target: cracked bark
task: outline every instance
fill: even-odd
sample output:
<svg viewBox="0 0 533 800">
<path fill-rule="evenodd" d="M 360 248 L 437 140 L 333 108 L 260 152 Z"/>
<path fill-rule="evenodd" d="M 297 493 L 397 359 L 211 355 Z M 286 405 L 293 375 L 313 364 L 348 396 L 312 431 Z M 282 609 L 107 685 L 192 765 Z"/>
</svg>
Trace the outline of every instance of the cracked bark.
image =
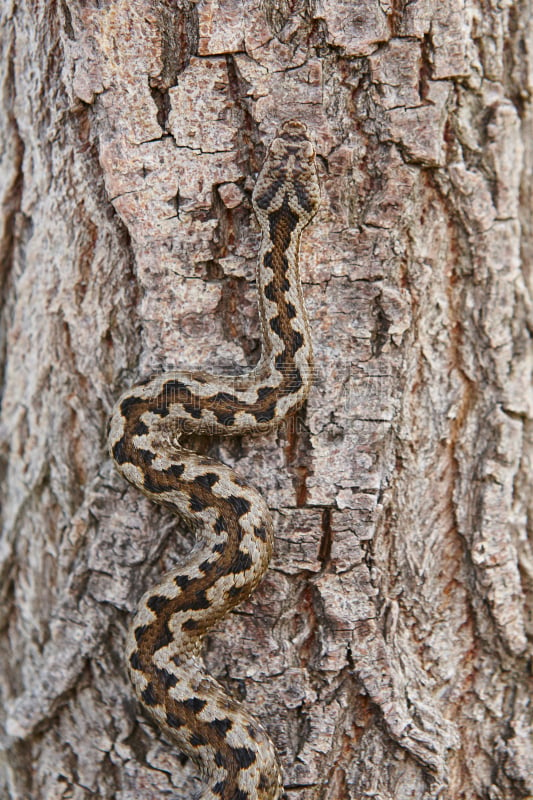
<svg viewBox="0 0 533 800">
<path fill-rule="evenodd" d="M 194 772 L 137 709 L 127 680 L 122 650 L 127 622 L 141 592 L 190 547 L 190 535 L 120 480 L 105 453 L 106 418 L 121 390 L 156 369 L 193 365 L 219 369 L 256 362 L 260 340 L 253 282 L 259 231 L 250 208 L 251 187 L 268 143 L 281 120 L 297 116 L 316 136 L 323 196 L 321 212 L 303 242 L 303 273 L 318 365 L 315 387 L 304 414 L 276 435 L 216 443 L 216 452 L 262 489 L 276 517 L 277 547 L 271 570 L 257 593 L 210 636 L 205 653 L 209 669 L 263 718 L 280 751 L 290 800 L 345 800 L 355 798 L 526 798 L 533 794 L 533 754 L 530 692 L 533 568 L 530 534 L 531 422 L 532 90 L 532 3 L 417 0 L 411 3 L 360 1 L 115 0 L 107 2 L 5 2 L 1 11 L 0 179 L 2 419 L 1 659 L 2 731 L 0 795 L 17 799 L 193 797 L 199 785 Z"/>
</svg>

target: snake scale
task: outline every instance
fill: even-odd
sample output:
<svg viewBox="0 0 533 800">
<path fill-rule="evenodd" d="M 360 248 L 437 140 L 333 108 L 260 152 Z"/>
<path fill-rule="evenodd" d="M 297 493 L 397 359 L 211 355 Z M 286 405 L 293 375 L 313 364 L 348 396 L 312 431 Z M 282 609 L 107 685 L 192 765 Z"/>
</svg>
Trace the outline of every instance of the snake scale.
<svg viewBox="0 0 533 800">
<path fill-rule="evenodd" d="M 111 415 L 109 449 L 120 473 L 149 498 L 174 510 L 196 532 L 196 543 L 187 561 L 173 569 L 142 597 L 128 634 L 127 654 L 130 676 L 142 705 L 180 749 L 195 761 L 208 785 L 201 800 L 278 800 L 283 790 L 278 759 L 272 742 L 259 723 L 206 672 L 200 653 L 203 636 L 214 624 L 251 594 L 267 569 L 272 550 L 273 530 L 271 515 L 261 495 L 223 463 L 183 448 L 178 441 L 182 433 L 226 435 L 260 432 L 273 428 L 302 405 L 310 389 L 312 349 L 299 275 L 298 254 L 301 232 L 318 210 L 319 193 L 314 150 L 304 125 L 291 119 L 282 125 L 271 145 L 253 191 L 253 206 L 262 230 L 262 243 L 258 262 L 257 283 L 262 333 L 262 352 L 257 366 L 245 375 L 226 377 L 200 372 L 166 372 L 137 385 L 121 396 Z"/>
</svg>

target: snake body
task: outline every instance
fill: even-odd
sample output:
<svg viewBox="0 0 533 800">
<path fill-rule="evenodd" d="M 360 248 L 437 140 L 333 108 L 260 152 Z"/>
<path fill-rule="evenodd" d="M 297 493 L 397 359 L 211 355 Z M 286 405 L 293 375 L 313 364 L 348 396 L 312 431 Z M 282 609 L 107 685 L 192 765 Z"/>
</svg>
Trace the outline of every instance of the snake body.
<svg viewBox="0 0 533 800">
<path fill-rule="evenodd" d="M 253 191 L 253 206 L 263 233 L 257 277 L 262 334 L 262 354 L 256 367 L 246 375 L 229 378 L 201 372 L 171 372 L 151 378 L 124 393 L 114 408 L 110 424 L 109 447 L 118 471 L 149 498 L 172 509 L 196 531 L 196 543 L 186 563 L 178 565 L 142 597 L 128 634 L 127 655 L 131 679 L 141 703 L 178 747 L 196 762 L 208 786 L 201 800 L 278 800 L 282 792 L 281 772 L 274 746 L 261 725 L 206 672 L 200 653 L 203 636 L 212 626 L 253 591 L 267 569 L 272 550 L 273 530 L 271 515 L 262 497 L 225 464 L 181 447 L 178 437 L 184 433 L 228 435 L 269 430 L 304 403 L 311 382 L 312 350 L 299 276 L 298 253 L 301 232 L 316 212 L 320 200 L 313 149 L 304 124 L 293 120 L 284 123 L 271 145 Z"/>
</svg>

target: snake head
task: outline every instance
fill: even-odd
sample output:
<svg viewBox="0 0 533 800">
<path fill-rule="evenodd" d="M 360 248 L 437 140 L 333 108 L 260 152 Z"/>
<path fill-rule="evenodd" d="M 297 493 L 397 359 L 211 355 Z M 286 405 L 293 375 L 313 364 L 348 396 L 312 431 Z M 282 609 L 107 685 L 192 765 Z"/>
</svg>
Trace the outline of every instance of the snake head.
<svg viewBox="0 0 533 800">
<path fill-rule="evenodd" d="M 253 203 L 259 218 L 282 207 L 284 202 L 288 202 L 292 211 L 300 216 L 303 228 L 317 211 L 320 200 L 320 193 L 315 161 L 315 151 L 305 125 L 297 120 L 287 120 L 279 129 L 269 148 L 266 159 L 257 180 L 253 195 Z"/>
</svg>

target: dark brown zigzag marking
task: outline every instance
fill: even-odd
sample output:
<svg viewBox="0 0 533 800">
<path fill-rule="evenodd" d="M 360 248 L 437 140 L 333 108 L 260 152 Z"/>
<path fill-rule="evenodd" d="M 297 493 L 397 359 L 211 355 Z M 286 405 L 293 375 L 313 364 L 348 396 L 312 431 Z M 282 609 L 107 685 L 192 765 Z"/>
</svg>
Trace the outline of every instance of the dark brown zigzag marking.
<svg viewBox="0 0 533 800">
<path fill-rule="evenodd" d="M 235 723 L 228 717 L 205 720 L 199 717 L 207 706 L 207 701 L 198 697 L 192 697 L 183 702 L 177 701 L 168 694 L 168 679 L 161 675 L 162 671 L 150 666 L 146 674 L 150 682 L 142 693 L 142 698 L 146 705 L 152 708 L 159 705 L 165 708 L 167 726 L 176 732 L 179 744 L 183 746 L 183 737 L 182 728 L 192 732 L 188 739 L 188 751 L 193 759 L 201 762 L 202 756 L 200 750 L 196 756 L 194 751 L 209 743 L 216 753 L 216 764 L 226 770 L 227 774 L 223 782 L 218 782 L 218 790 L 213 785 L 213 792 L 220 796 L 221 800 L 233 800 L 240 796 L 237 781 L 239 772 L 248 769 L 256 760 L 256 753 L 248 747 L 234 747 L 229 744 L 226 737 L 229 731 L 234 729 Z M 225 698 L 225 706 L 230 715 L 238 713 L 238 704 L 229 698 Z"/>
<path fill-rule="evenodd" d="M 255 418 L 257 422 L 271 422 L 276 416 L 276 400 L 271 387 L 260 387 L 256 401 L 252 403 L 239 400 L 235 395 L 227 392 L 221 392 L 202 398 L 195 395 L 181 381 L 171 380 L 164 384 L 158 396 L 149 400 L 138 397 L 131 397 L 124 400 L 121 406 L 121 413 L 124 419 L 124 435 L 113 447 L 113 456 L 119 465 L 131 460 L 125 450 L 126 440 L 138 435 L 146 433 L 147 427 L 141 418 L 148 411 L 155 413 L 162 417 L 168 416 L 170 408 L 174 405 L 182 406 L 193 419 L 200 420 L 210 410 L 220 425 L 230 428 L 234 425 L 236 413 L 245 412 Z M 189 423 L 184 419 L 176 419 L 175 426 L 177 431 L 182 430 L 189 433 Z M 293 332 L 290 326 L 284 332 L 290 342 L 293 336 Z M 145 451 L 147 460 L 155 454 Z M 147 486 L 149 491 L 156 491 Z M 288 347 L 294 351 L 294 347 Z"/>
<path fill-rule="evenodd" d="M 276 181 L 271 181 L 263 193 L 258 197 L 256 197 L 255 201 L 258 207 L 264 210 L 267 210 L 275 196 L 282 187 L 286 179 L 285 174 L 281 174 Z"/>
<path fill-rule="evenodd" d="M 218 516 L 213 530 L 219 533 L 224 532 L 227 538 L 213 547 L 211 556 L 202 562 L 201 569 L 202 575 L 192 578 L 186 575 L 178 575 L 174 580 L 176 587 L 182 590 L 174 597 L 170 598 L 157 594 L 148 599 L 147 606 L 156 616 L 152 623 L 138 627 L 135 632 L 138 644 L 135 668 L 148 668 L 154 652 L 172 641 L 168 620 L 175 614 L 203 610 L 202 620 L 190 617 L 185 631 L 197 637 L 207 630 L 220 615 L 220 608 L 211 608 L 207 593 L 211 586 L 223 575 L 238 575 L 249 570 L 253 563 L 250 554 L 239 549 L 242 535 L 240 519 L 251 510 L 250 502 L 245 498 L 233 494 L 226 498 L 214 497 L 209 486 L 196 482 L 186 482 L 180 476 L 180 469 L 159 471 L 144 461 L 142 453 L 132 447 L 126 449 L 129 461 L 142 469 L 145 473 L 144 485 L 154 486 L 156 495 L 171 488 L 180 490 L 190 495 L 193 484 L 195 495 L 202 508 L 216 507 Z M 228 610 L 249 595 L 256 584 L 239 588 L 238 597 L 232 596 L 228 598 Z M 268 542 L 268 533 L 264 524 L 255 527 L 255 534 L 260 540 Z"/>
<path fill-rule="evenodd" d="M 202 621 L 190 618 L 183 631 L 190 630 L 194 636 L 202 635 L 212 623 L 206 592 L 221 572 L 235 573 L 251 564 L 250 557 L 239 550 L 239 519 L 250 510 L 249 501 L 234 495 L 226 500 L 216 499 L 223 507 L 221 513 L 224 519 L 224 528 L 228 536 L 225 549 L 218 560 L 205 566 L 206 574 L 199 578 L 176 576 L 174 583 L 183 589 L 176 598 L 167 598 L 161 595 L 153 595 L 146 604 L 157 616 L 153 623 L 137 627 L 135 631 L 138 647 L 130 657 L 130 669 L 141 671 L 149 680 L 141 696 L 147 707 L 164 706 L 166 713 L 167 724 L 178 733 L 183 728 L 196 732 L 188 739 L 188 749 L 194 758 L 194 750 L 198 748 L 198 760 L 201 760 L 201 747 L 208 742 L 213 747 L 228 773 L 219 795 L 222 800 L 232 800 L 239 795 L 237 778 L 239 771 L 248 768 L 256 759 L 255 753 L 247 748 L 233 748 L 227 744 L 225 737 L 232 724 L 229 718 L 207 721 L 199 719 L 198 715 L 206 707 L 203 698 L 190 698 L 184 702 L 177 702 L 168 693 L 168 689 L 176 680 L 175 676 L 165 670 L 157 669 L 152 662 L 153 652 L 171 642 L 168 624 L 171 617 L 179 611 L 200 610 L 204 612 Z M 245 586 L 230 594 L 228 606 L 241 601 L 253 590 L 254 586 Z M 208 500 L 209 488 L 197 487 L 205 492 L 204 501 Z M 260 527 L 258 536 L 266 535 Z M 233 707 L 233 701 L 228 700 L 229 708 Z M 214 612 L 215 617 L 221 613 L 219 609 Z"/>
<path fill-rule="evenodd" d="M 116 420 L 113 429 L 122 424 L 123 435 L 112 447 L 118 465 L 133 464 L 139 471 L 123 470 L 133 483 L 139 483 L 138 474 L 142 475 L 141 489 L 153 499 L 179 507 L 190 522 L 210 520 L 211 528 L 200 557 L 194 557 L 199 571 L 175 576 L 170 598 L 163 593 L 167 590 L 163 584 L 146 602 L 149 623 L 135 626 L 136 648 L 130 657 L 130 671 L 147 679 L 140 696 L 147 707 L 165 713 L 168 727 L 175 732 L 178 743 L 208 769 L 212 759 L 226 774 L 212 786 L 212 793 L 223 800 L 252 800 L 248 792 L 238 788 L 238 776 L 254 764 L 265 743 L 261 729 L 246 724 L 241 734 L 230 717 L 239 710 L 238 704 L 219 696 L 216 687 L 207 688 L 207 696 L 217 695 L 217 707 L 224 710 L 214 719 L 201 719 L 211 715 L 208 700 L 194 694 L 180 703 L 172 697 L 179 678 L 172 670 L 187 662 L 187 641 L 202 637 L 211 624 L 249 595 L 268 560 L 272 536 L 269 517 L 257 521 L 250 532 L 259 548 L 253 584 L 249 571 L 253 564 L 251 553 L 242 549 L 242 517 L 252 510 L 238 477 L 232 477 L 233 488 L 230 497 L 220 497 L 222 469 L 200 455 L 194 460 L 201 473 L 192 480 L 184 480 L 185 464 L 176 462 L 164 469 L 157 469 L 158 437 L 152 439 L 147 411 L 163 419 L 184 410 L 189 419 L 174 419 L 174 433 L 191 432 L 190 420 L 199 421 L 196 430 L 205 433 L 213 420 L 230 434 L 244 413 L 259 422 L 276 423 L 282 397 L 293 396 L 288 403 L 283 403 L 284 412 L 294 411 L 302 398 L 304 378 L 296 364 L 312 358 L 305 336 L 306 321 L 298 281 L 297 264 L 288 261 L 297 251 L 299 234 L 316 209 L 318 194 L 310 158 L 312 151 L 303 125 L 293 120 L 284 124 L 279 133 L 285 149 L 273 148 L 259 179 L 253 205 L 268 213 L 258 215 L 262 226 L 269 221 L 263 238 L 270 250 L 264 254 L 264 267 L 271 276 L 268 285 L 261 285 L 263 274 L 259 274 L 259 288 L 265 299 L 261 306 L 264 336 L 261 368 L 242 379 L 236 378 L 229 390 L 214 391 L 207 398 L 195 395 L 192 380 L 207 386 L 214 379 L 198 374 L 181 379 L 170 375 L 164 383 L 145 383 L 147 395 L 160 385 L 156 398 L 143 399 L 140 387 L 120 402 L 121 421 Z M 279 794 L 277 767 L 261 770 L 257 792 L 272 799 Z M 162 668 L 153 663 L 155 652 L 173 642 L 173 630 L 180 622 L 174 658 Z M 290 187 L 277 211 L 268 211 L 290 180 Z M 255 389 L 255 402 L 244 401 L 242 392 Z M 243 745 L 256 739 L 258 747 L 230 746 L 228 740 Z M 220 592 L 220 576 L 232 577 Z M 290 209 L 295 200 L 306 213 Z"/>
<path fill-rule="evenodd" d="M 280 208 L 270 213 L 268 217 L 270 232 L 270 239 L 273 243 L 272 254 L 272 268 L 275 273 L 283 274 L 286 270 L 287 260 L 286 253 L 291 242 L 292 233 L 298 226 L 300 221 L 297 215 L 290 209 L 288 198 L 286 195 Z"/>
<path fill-rule="evenodd" d="M 279 391 L 280 396 L 294 393 L 296 384 L 290 377 L 296 370 L 294 363 L 294 356 L 304 343 L 304 337 L 300 332 L 294 329 L 291 322 L 296 313 L 294 306 L 286 300 L 285 294 L 290 284 L 286 277 L 289 267 L 286 254 L 292 235 L 299 223 L 299 219 L 290 209 L 286 196 L 281 207 L 269 215 L 270 236 L 272 241 L 272 250 L 264 256 L 265 265 L 274 271 L 273 280 L 264 288 L 267 298 L 277 304 L 277 314 L 270 319 L 269 324 L 271 329 L 282 341 L 284 345 L 284 350 L 276 359 L 276 369 L 284 376 Z"/>
<path fill-rule="evenodd" d="M 125 442 L 133 436 L 146 434 L 148 428 L 141 418 L 148 410 L 162 417 L 168 416 L 169 410 L 173 405 L 180 405 L 194 419 L 200 420 L 206 411 L 211 411 L 218 423 L 229 428 L 234 424 L 236 413 L 245 412 L 254 417 L 257 422 L 272 422 L 276 413 L 276 391 L 269 387 L 259 387 L 256 401 L 250 404 L 241 400 L 230 392 L 219 392 L 202 398 L 194 394 L 190 388 L 180 380 L 173 378 L 163 384 L 160 392 L 155 398 L 148 400 L 135 396 L 124 399 L 120 408 L 125 428 L 124 435 L 113 447 L 114 458 L 120 465 L 129 460 Z M 302 384 L 295 380 L 294 356 L 304 343 L 303 335 L 291 326 L 296 313 L 293 305 L 286 300 L 285 292 L 291 287 L 286 275 L 289 269 L 286 254 L 292 235 L 299 223 L 298 217 L 292 212 L 285 197 L 281 209 L 268 215 L 272 249 L 264 255 L 265 266 L 273 270 L 274 274 L 272 281 L 264 288 L 265 295 L 277 305 L 277 313 L 270 321 L 270 329 L 279 336 L 284 345 L 284 350 L 276 359 L 276 368 L 282 377 L 281 383 L 277 388 L 277 395 L 281 397 L 296 393 Z M 147 478 L 146 489 L 152 493 L 157 493 L 156 483 Z M 186 420 L 176 420 L 176 429 L 187 429 Z M 145 463 L 155 456 L 149 451 L 145 450 Z M 160 493 L 167 491 L 159 480 Z M 192 378 L 199 379 L 196 373 Z"/>
<path fill-rule="evenodd" d="M 308 212 L 311 212 L 314 204 L 313 199 L 308 192 L 303 184 L 299 181 L 294 181 L 294 190 L 297 196 L 298 202 L 303 209 Z"/>
</svg>

